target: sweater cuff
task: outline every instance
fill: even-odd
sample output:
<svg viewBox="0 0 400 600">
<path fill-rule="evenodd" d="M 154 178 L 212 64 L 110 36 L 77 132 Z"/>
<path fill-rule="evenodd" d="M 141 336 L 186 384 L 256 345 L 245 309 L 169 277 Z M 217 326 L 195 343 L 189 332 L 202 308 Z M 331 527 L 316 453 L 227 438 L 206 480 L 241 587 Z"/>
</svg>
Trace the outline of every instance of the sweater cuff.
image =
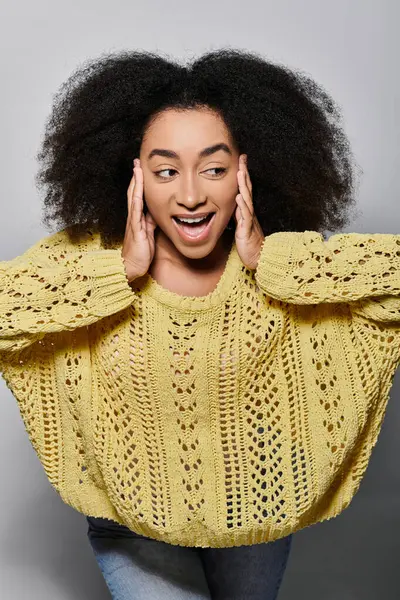
<svg viewBox="0 0 400 600">
<path fill-rule="evenodd" d="M 255 273 L 255 279 L 260 288 L 268 295 L 278 300 L 289 301 L 294 299 L 298 291 L 299 285 L 291 276 L 293 266 L 298 262 L 299 257 L 296 258 L 296 246 L 299 250 L 300 239 L 301 233 L 283 231 L 274 233 L 266 236 L 262 245 L 258 262 Z"/>
<path fill-rule="evenodd" d="M 126 272 L 120 249 L 102 249 L 83 254 L 80 272 L 83 276 L 92 281 L 92 285 L 87 286 L 91 291 L 92 297 L 91 302 L 91 306 L 96 309 L 96 314 L 100 316 L 106 316 L 117 312 L 127 307 L 134 301 L 137 296 L 130 285 Z"/>
</svg>

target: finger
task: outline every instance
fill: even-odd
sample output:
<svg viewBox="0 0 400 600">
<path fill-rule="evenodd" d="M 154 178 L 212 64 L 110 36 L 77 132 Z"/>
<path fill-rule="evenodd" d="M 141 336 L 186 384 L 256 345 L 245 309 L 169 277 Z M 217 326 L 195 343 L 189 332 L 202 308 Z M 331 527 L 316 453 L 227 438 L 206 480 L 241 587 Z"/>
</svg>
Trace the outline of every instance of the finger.
<svg viewBox="0 0 400 600">
<path fill-rule="evenodd" d="M 131 192 L 132 196 L 133 214 L 133 219 L 132 221 L 134 229 L 137 232 L 144 228 L 143 219 L 143 201 L 142 197 L 143 189 L 143 178 L 142 173 L 140 168 L 136 167 L 134 168 L 135 180 L 134 185 Z"/>
<path fill-rule="evenodd" d="M 243 172 L 244 172 L 245 176 L 245 182 L 249 191 L 251 197 L 252 191 L 252 183 L 250 177 L 250 176 L 247 165 L 247 157 L 245 160 L 245 155 L 241 155 L 240 167 Z"/>
<path fill-rule="evenodd" d="M 127 206 L 128 210 L 127 221 L 127 226 L 128 228 L 132 217 L 132 192 L 134 185 L 135 179 L 134 181 L 134 176 L 133 174 L 129 185 L 127 191 Z"/>
<path fill-rule="evenodd" d="M 240 211 L 243 222 L 250 225 L 252 221 L 252 215 L 250 212 L 248 207 L 241 194 L 238 194 L 236 197 L 237 204 L 240 209 Z"/>
<path fill-rule="evenodd" d="M 238 181 L 240 194 L 241 194 L 248 208 L 250 213 L 253 214 L 253 207 L 251 195 L 246 183 L 245 174 L 243 170 L 239 170 L 238 173 Z"/>
<path fill-rule="evenodd" d="M 140 167 L 135 167 L 134 169 L 135 181 L 133 195 L 136 201 L 137 199 L 141 205 L 142 203 L 143 205 L 143 173 Z M 143 208 L 142 205 L 141 208 Z"/>
<path fill-rule="evenodd" d="M 128 202 L 128 223 L 134 230 L 135 224 L 134 220 L 135 218 L 134 212 L 135 212 L 134 200 L 133 196 L 136 182 L 135 173 L 132 176 L 127 192 Z"/>
<path fill-rule="evenodd" d="M 240 156 L 239 167 L 239 171 L 242 171 L 244 174 L 245 182 L 251 193 L 252 187 L 250 177 L 247 166 L 247 160 L 243 157 L 246 155 L 242 155 Z"/>
<path fill-rule="evenodd" d="M 246 184 L 251 194 L 252 190 L 252 184 L 248 170 L 247 165 L 247 164 L 244 160 L 243 165 L 244 165 L 244 169 Z"/>
<path fill-rule="evenodd" d="M 239 224 L 239 219 L 242 219 L 242 215 L 241 210 L 239 205 L 238 203 L 234 214 L 237 225 Z"/>
<path fill-rule="evenodd" d="M 128 203 L 128 217 L 127 226 L 130 226 L 134 232 L 138 231 L 138 218 L 140 221 L 140 210 L 138 214 L 137 205 L 138 204 L 135 200 L 134 195 L 136 186 L 136 182 L 135 171 L 134 171 L 127 191 Z"/>
<path fill-rule="evenodd" d="M 239 189 L 243 196 L 250 209 L 252 208 L 252 197 L 250 188 L 248 186 L 248 181 L 246 177 L 246 171 L 243 169 L 239 171 L 238 179 L 239 185 Z"/>
</svg>

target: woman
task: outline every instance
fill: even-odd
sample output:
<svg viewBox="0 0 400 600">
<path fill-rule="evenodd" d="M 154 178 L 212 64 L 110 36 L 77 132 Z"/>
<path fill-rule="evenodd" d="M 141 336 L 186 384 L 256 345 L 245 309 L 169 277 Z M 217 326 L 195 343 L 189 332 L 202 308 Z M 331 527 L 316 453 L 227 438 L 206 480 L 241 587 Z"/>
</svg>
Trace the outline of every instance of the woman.
<svg viewBox="0 0 400 600">
<path fill-rule="evenodd" d="M 87 516 L 89 540 L 113 598 L 161 598 L 276 599 L 295 531 L 340 514 L 356 493 L 376 441 L 400 354 L 400 236 L 385 234 L 337 234 L 324 242 L 321 230 L 343 228 L 354 200 L 355 164 L 333 100 L 310 78 L 245 51 L 219 49 L 184 66 L 150 53 L 128 52 L 102 58 L 81 68 L 71 77 L 56 98 L 39 158 L 38 184 L 46 187 L 46 223 L 55 218 L 62 228 L 10 262 L 1 264 L 0 363 L 3 376 L 19 403 L 29 436 L 50 480 L 64 501 Z"/>
</svg>

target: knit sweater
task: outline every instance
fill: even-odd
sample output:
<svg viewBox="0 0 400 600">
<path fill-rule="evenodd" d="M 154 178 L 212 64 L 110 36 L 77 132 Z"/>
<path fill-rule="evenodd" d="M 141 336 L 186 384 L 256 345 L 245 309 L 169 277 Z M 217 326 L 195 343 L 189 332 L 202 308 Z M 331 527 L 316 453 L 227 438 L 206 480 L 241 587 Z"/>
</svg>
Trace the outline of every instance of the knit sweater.
<svg viewBox="0 0 400 600">
<path fill-rule="evenodd" d="M 183 296 L 164 288 L 148 274 L 128 284 L 120 246 L 104 248 L 97 232 L 89 232 L 79 244 L 70 242 L 65 229 L 45 237 L 20 256 L 0 263 L 0 372 L 18 404 L 28 436 L 49 480 L 64 502 L 85 515 L 109 518 L 143 535 L 179 546 L 228 547 L 272 541 L 337 515 L 348 506 L 358 489 L 380 431 L 396 369 L 400 362 L 400 234 L 338 233 L 326 240 L 316 231 L 274 233 L 265 237 L 255 271 L 243 265 L 234 242 L 222 275 L 214 291 L 202 297 Z"/>
</svg>

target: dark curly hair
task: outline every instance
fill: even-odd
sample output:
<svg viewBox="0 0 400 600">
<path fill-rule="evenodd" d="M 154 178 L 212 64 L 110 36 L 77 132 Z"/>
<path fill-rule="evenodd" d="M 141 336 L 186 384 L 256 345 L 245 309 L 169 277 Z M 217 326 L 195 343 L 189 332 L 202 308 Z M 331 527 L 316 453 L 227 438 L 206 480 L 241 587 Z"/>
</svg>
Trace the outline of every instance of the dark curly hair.
<svg viewBox="0 0 400 600">
<path fill-rule="evenodd" d="M 342 127 L 340 110 L 328 93 L 304 72 L 291 70 L 286 66 L 269 62 L 257 53 L 232 49 L 218 49 L 182 65 L 168 57 L 145 51 L 125 51 L 114 54 L 102 54 L 99 58 L 85 62 L 68 78 L 54 98 L 52 111 L 46 123 L 44 138 L 37 156 L 40 166 L 36 179 L 37 189 L 45 187 L 43 224 L 48 227 L 53 219 L 61 229 L 66 228 L 73 242 L 78 241 L 87 229 L 99 231 L 103 246 L 110 247 L 123 241 L 127 217 L 127 188 L 132 175 L 132 159 L 138 156 L 144 132 L 154 117 L 166 108 L 183 108 L 210 107 L 221 115 L 239 151 L 248 155 L 248 168 L 252 183 L 255 212 L 265 235 L 278 231 L 335 230 L 342 228 L 349 221 L 349 210 L 354 202 L 357 165 Z M 231 217 L 230 226 L 237 226 Z"/>
</svg>

